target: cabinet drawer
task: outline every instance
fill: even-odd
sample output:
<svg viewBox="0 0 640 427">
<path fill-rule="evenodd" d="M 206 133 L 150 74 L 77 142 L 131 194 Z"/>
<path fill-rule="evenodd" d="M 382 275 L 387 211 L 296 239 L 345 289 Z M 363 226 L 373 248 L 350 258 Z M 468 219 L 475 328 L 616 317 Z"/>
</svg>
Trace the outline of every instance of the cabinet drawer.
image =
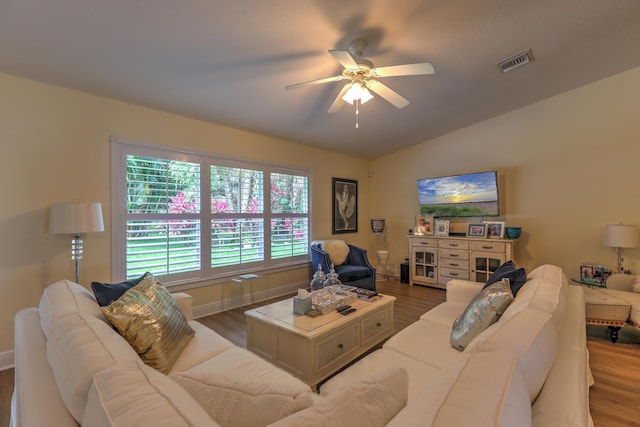
<svg viewBox="0 0 640 427">
<path fill-rule="evenodd" d="M 358 325 L 352 325 L 320 341 L 317 348 L 317 356 L 318 370 L 322 370 L 327 365 L 358 347 Z"/>
<path fill-rule="evenodd" d="M 439 240 L 438 245 L 438 247 L 443 248 L 457 249 L 464 250 L 468 250 L 469 246 L 469 242 L 465 241 L 449 240 Z"/>
<path fill-rule="evenodd" d="M 482 242 L 471 242 L 471 249 L 475 251 L 484 251 L 504 253 L 506 249 L 506 245 L 503 243 L 495 242 L 488 242 L 484 241 Z"/>
<path fill-rule="evenodd" d="M 469 258 L 469 253 L 468 251 L 458 250 L 448 250 L 444 249 L 439 251 L 439 255 L 440 259 L 453 259 L 468 260 Z"/>
<path fill-rule="evenodd" d="M 277 358 L 277 345 L 278 341 L 277 337 L 278 329 L 260 321 L 258 321 L 249 317 L 247 318 L 248 338 L 249 336 L 247 348 L 269 361 L 274 362 Z"/>
<path fill-rule="evenodd" d="M 390 328 L 391 320 L 391 313 L 390 309 L 385 309 L 368 316 L 361 320 L 362 340 L 363 343 L 381 333 L 385 332 Z"/>
<path fill-rule="evenodd" d="M 461 259 L 463 260 L 445 258 L 441 258 L 439 262 L 439 266 L 442 268 L 447 268 L 467 270 L 469 269 L 469 260 Z"/>
<path fill-rule="evenodd" d="M 413 247 L 437 247 L 438 243 L 436 239 L 422 238 L 413 238 L 412 243 Z"/>
<path fill-rule="evenodd" d="M 461 270 L 449 268 L 440 268 L 440 278 L 444 277 L 454 279 L 460 279 L 469 280 L 469 271 L 467 270 Z"/>
</svg>

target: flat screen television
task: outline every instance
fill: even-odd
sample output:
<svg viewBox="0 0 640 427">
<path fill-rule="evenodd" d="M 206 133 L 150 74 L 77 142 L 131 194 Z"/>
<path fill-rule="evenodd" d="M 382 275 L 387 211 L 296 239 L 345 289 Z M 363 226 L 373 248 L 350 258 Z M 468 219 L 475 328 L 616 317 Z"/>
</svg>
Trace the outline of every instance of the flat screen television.
<svg viewBox="0 0 640 427">
<path fill-rule="evenodd" d="M 451 176 L 418 179 L 418 192 L 421 215 L 430 215 L 436 217 L 468 217 L 499 216 L 499 200 L 496 170 Z"/>
</svg>

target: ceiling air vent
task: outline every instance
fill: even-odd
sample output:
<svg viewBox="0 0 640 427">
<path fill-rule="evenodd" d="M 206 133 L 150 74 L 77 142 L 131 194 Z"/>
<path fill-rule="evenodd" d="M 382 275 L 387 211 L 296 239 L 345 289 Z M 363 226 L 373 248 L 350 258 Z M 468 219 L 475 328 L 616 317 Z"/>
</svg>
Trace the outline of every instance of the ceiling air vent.
<svg viewBox="0 0 640 427">
<path fill-rule="evenodd" d="M 502 71 L 504 73 L 511 71 L 519 67 L 527 64 L 533 60 L 531 49 L 526 49 L 528 50 L 523 51 L 503 60 L 498 63 L 498 66 Z"/>
</svg>

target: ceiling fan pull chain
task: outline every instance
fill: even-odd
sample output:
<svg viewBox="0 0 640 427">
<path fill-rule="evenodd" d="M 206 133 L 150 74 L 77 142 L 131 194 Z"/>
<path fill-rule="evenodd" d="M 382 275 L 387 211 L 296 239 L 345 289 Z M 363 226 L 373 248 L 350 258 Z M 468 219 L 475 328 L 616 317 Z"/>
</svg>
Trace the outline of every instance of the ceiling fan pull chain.
<svg viewBox="0 0 640 427">
<path fill-rule="evenodd" d="M 356 114 L 356 122 L 355 127 L 358 128 L 359 128 L 359 108 L 360 100 L 358 99 L 356 99 L 354 103 L 355 104 Z"/>
</svg>

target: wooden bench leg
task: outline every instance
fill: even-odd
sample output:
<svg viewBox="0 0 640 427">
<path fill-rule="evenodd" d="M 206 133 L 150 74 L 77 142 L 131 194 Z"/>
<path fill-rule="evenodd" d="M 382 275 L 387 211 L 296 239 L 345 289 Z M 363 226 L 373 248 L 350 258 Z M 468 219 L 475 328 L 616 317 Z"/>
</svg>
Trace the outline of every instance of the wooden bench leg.
<svg viewBox="0 0 640 427">
<path fill-rule="evenodd" d="M 608 326 L 609 330 L 609 335 L 612 342 L 613 343 L 614 343 L 618 340 L 620 327 L 614 326 Z"/>
</svg>

